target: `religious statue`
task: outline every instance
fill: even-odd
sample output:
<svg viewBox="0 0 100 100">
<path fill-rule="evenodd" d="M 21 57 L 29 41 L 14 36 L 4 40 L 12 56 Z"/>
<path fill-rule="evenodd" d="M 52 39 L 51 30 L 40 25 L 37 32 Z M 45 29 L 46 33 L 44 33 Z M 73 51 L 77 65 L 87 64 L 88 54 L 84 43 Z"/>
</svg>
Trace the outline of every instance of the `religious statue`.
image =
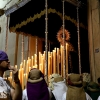
<svg viewBox="0 0 100 100">
<path fill-rule="evenodd" d="M 70 32 L 68 30 L 64 29 L 65 36 L 65 40 L 63 37 L 63 27 L 61 27 L 57 34 L 57 38 L 60 43 L 60 45 L 64 46 L 64 42 L 66 44 L 67 42 L 68 46 L 68 67 L 69 65 L 68 71 L 69 73 L 73 73 L 73 65 L 72 62 L 73 64 L 72 58 L 73 52 L 75 55 L 76 52 L 74 47 L 70 42 Z"/>
</svg>

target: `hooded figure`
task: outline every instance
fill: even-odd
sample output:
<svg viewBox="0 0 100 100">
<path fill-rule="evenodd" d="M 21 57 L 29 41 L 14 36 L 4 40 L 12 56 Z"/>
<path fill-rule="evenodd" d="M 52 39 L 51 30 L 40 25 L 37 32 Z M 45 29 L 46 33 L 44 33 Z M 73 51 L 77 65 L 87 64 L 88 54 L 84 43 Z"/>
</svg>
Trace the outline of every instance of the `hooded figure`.
<svg viewBox="0 0 100 100">
<path fill-rule="evenodd" d="M 86 100 L 86 95 L 84 89 L 82 85 L 82 80 L 80 75 L 78 74 L 72 74 L 69 76 L 68 85 L 69 85 L 68 88 L 67 93 L 66 100 Z"/>
<path fill-rule="evenodd" d="M 62 99 L 62 95 L 67 91 L 67 87 L 65 82 L 63 78 L 61 77 L 56 77 L 55 79 L 54 77 L 53 87 L 54 85 L 54 90 L 52 92 L 55 97 L 56 100 L 61 100 Z"/>
<path fill-rule="evenodd" d="M 91 81 L 88 85 L 87 88 L 88 93 L 91 97 L 93 100 L 97 100 L 100 95 L 100 89 L 98 84 L 94 82 Z"/>
<path fill-rule="evenodd" d="M 29 73 L 27 84 L 27 90 L 26 88 L 27 92 L 28 100 L 49 100 L 49 94 L 48 87 L 45 81 L 44 76 L 40 70 L 36 69 L 32 69 Z"/>
</svg>

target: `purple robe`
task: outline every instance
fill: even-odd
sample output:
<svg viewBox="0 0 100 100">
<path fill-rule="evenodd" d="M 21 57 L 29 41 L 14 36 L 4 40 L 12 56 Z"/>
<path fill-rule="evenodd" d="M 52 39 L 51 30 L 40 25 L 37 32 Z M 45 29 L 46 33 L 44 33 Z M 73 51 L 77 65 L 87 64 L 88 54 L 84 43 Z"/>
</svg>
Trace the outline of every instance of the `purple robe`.
<svg viewBox="0 0 100 100">
<path fill-rule="evenodd" d="M 48 87 L 44 79 L 44 75 L 41 73 L 43 75 L 41 75 L 43 78 L 43 80 L 39 82 L 35 83 L 33 83 L 27 82 L 27 92 L 28 100 L 49 100 L 49 94 Z"/>
</svg>

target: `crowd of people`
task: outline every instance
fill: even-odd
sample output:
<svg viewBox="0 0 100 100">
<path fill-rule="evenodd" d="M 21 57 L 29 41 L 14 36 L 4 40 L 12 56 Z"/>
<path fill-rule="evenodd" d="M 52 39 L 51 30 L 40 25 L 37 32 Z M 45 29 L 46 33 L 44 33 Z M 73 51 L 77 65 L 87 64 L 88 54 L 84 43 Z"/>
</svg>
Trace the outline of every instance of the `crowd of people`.
<svg viewBox="0 0 100 100">
<path fill-rule="evenodd" d="M 51 75 L 49 79 L 49 83 L 46 82 L 44 75 L 39 69 L 35 68 L 31 69 L 29 73 L 28 78 L 26 85 L 26 88 L 23 90 L 22 90 L 19 78 L 18 77 L 18 69 L 10 65 L 10 62 L 8 56 L 4 51 L 0 51 L 0 100 L 100 100 L 100 78 L 97 79 L 98 83 L 94 82 L 90 82 L 88 83 L 83 81 L 83 79 L 81 75 L 79 74 L 70 74 L 68 77 L 68 81 L 66 82 L 63 78 L 63 77 L 58 74 L 54 73 L 56 74 Z M 13 88 L 13 87 L 8 80 L 3 79 L 3 75 L 6 70 L 9 70 L 13 72 L 13 76 L 15 84 L 15 88 Z"/>
</svg>

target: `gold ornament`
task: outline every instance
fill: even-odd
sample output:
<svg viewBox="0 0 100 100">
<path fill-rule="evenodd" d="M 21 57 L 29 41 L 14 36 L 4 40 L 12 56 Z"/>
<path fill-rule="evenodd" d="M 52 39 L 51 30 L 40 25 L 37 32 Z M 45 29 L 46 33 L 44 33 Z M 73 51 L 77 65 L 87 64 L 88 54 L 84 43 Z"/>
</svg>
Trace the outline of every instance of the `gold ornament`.
<svg viewBox="0 0 100 100">
<path fill-rule="evenodd" d="M 63 45 L 64 40 L 63 35 L 63 27 L 60 27 L 62 28 L 58 31 L 57 36 L 58 41 Z M 70 35 L 68 30 L 64 29 L 65 37 L 65 41 L 69 41 L 70 39 Z"/>
</svg>

